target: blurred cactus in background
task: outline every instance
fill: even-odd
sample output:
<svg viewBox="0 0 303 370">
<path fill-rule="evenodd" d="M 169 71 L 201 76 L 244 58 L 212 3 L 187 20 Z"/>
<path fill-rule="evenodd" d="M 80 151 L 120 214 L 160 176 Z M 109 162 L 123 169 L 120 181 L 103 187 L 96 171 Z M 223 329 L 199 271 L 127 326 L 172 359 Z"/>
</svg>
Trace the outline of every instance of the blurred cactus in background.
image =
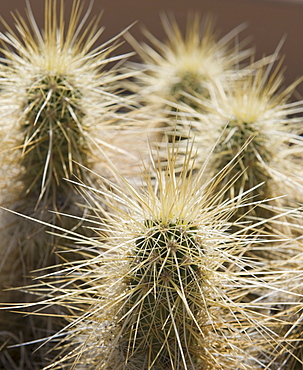
<svg viewBox="0 0 303 370">
<path fill-rule="evenodd" d="M 214 23 L 210 18 L 201 23 L 200 17 L 196 14 L 189 16 L 187 24 L 186 35 L 183 36 L 174 18 L 163 16 L 162 23 L 168 39 L 163 43 L 147 31 L 143 32 L 152 45 L 138 43 L 130 34 L 126 34 L 126 38 L 137 52 L 143 62 L 130 64 L 130 67 L 140 72 L 136 76 L 135 83 L 129 86 L 136 91 L 141 102 L 157 107 L 160 113 L 168 100 L 173 103 L 194 105 L 194 101 L 188 98 L 185 93 L 202 97 L 208 100 L 210 86 L 225 82 L 228 89 L 228 82 L 238 79 L 240 64 L 252 54 L 252 50 L 243 48 L 246 43 L 237 41 L 237 36 L 244 27 L 240 26 L 224 37 L 220 39 L 215 31 Z"/>
<path fill-rule="evenodd" d="M 301 116 L 303 106 L 301 101 L 292 102 L 290 98 L 299 80 L 287 88 L 282 88 L 283 76 L 278 67 L 274 68 L 274 59 L 269 65 L 253 69 L 249 73 L 230 84 L 228 90 L 215 88 L 211 89 L 210 99 L 206 102 L 197 96 L 193 99 L 204 108 L 204 112 L 200 113 L 190 107 L 184 107 L 185 115 L 179 119 L 182 123 L 175 131 L 177 136 L 187 137 L 191 142 L 194 138 L 198 156 L 195 162 L 196 169 L 202 165 L 209 154 L 210 148 L 214 147 L 209 167 L 210 176 L 214 176 L 218 172 L 225 168 L 234 158 L 239 157 L 233 168 L 220 184 L 218 190 L 223 189 L 231 182 L 233 183 L 226 194 L 227 199 L 240 195 L 262 183 L 262 187 L 257 187 L 250 195 L 253 201 L 275 199 L 264 207 L 257 207 L 253 204 L 249 207 L 241 207 L 235 216 L 235 220 L 253 208 L 253 212 L 248 215 L 263 218 L 270 218 L 281 212 L 282 208 L 299 207 L 302 199 L 302 167 L 300 162 L 303 152 L 303 143 L 301 135 Z"/>
<path fill-rule="evenodd" d="M 183 105 L 191 107 L 195 110 L 203 109 L 202 105 L 197 105 L 192 97 L 197 95 L 203 100 L 209 100 L 209 88 L 225 83 L 225 88 L 228 88 L 228 83 L 238 78 L 244 72 L 240 66 L 252 53 L 252 48 L 245 49 L 247 41 L 239 42 L 238 37 L 244 26 L 239 26 L 224 37 L 220 39 L 215 29 L 214 22 L 210 16 L 203 23 L 197 14 L 190 14 L 187 21 L 186 36 L 182 35 L 181 31 L 174 17 L 162 16 L 162 22 L 167 38 L 164 43 L 157 39 L 149 32 L 145 30 L 144 34 L 151 44 L 139 43 L 127 32 L 125 36 L 128 42 L 133 46 L 141 60 L 136 63 L 128 63 L 129 70 L 134 71 L 134 80 L 126 84 L 127 88 L 135 93 L 138 102 L 146 107 L 147 112 L 154 117 L 155 127 L 161 128 L 156 141 L 163 140 L 161 129 L 175 127 L 176 123 L 182 127 L 182 123 L 177 118 L 182 110 Z M 183 139 L 174 132 L 170 140 L 174 141 L 177 137 Z M 189 136 L 187 132 L 185 137 Z"/>
<path fill-rule="evenodd" d="M 16 32 L 6 24 L 7 32 L 0 35 L 2 58 L 0 77 L 1 206 L 11 211 L 1 210 L 0 276 L 1 300 L 7 306 L 33 313 L 25 319 L 2 310 L 0 365 L 5 369 L 108 369 L 183 370 L 233 369 L 237 370 L 278 369 L 296 370 L 301 366 L 302 254 L 302 117 L 303 103 L 294 100 L 293 93 L 301 78 L 285 88 L 278 50 L 271 56 L 255 61 L 252 48 L 246 48 L 248 42 L 239 40 L 240 26 L 220 39 L 210 18 L 203 23 L 198 15 L 189 16 L 185 37 L 174 18 L 162 18 L 168 41 L 162 42 L 145 30 L 145 35 L 151 45 L 140 43 L 126 30 L 100 46 L 95 46 L 104 28 L 99 28 L 100 17 L 91 17 L 92 3 L 85 12 L 81 0 L 75 0 L 66 26 L 63 0 L 45 0 L 44 30 L 40 31 L 28 4 L 26 20 L 17 13 L 14 17 Z M 123 34 L 142 61 L 123 63 L 132 53 L 113 56 Z M 47 342 L 32 356 L 32 346 L 9 349 L 8 344 L 25 342 Z M 144 171 L 139 182 L 137 161 L 138 153 L 142 156 Z M 33 283 L 31 275 L 39 277 L 39 283 Z"/>
<path fill-rule="evenodd" d="M 176 167 L 182 171 L 184 157 L 182 152 L 187 152 L 188 142 L 195 142 L 195 149 L 199 155 L 195 159 L 195 168 L 202 166 L 213 149 L 212 159 L 209 163 L 210 178 L 223 169 L 238 155 L 239 159 L 227 176 L 219 185 L 222 190 L 227 184 L 229 191 L 225 197 L 232 198 L 264 182 L 263 186 L 250 194 L 253 201 L 269 199 L 292 194 L 286 201 L 278 200 L 260 208 L 253 205 L 248 208 L 255 208 L 254 214 L 263 218 L 272 217 L 282 209 L 268 211 L 272 205 L 298 207 L 302 196 L 302 173 L 300 160 L 302 156 L 301 119 L 300 115 L 303 110 L 302 101 L 292 101 L 292 93 L 301 81 L 300 78 L 288 87 L 283 86 L 284 79 L 278 54 L 279 46 L 274 54 L 257 61 L 253 60 L 252 49 L 244 49 L 237 39 L 240 27 L 219 40 L 210 21 L 202 23 L 197 15 L 188 20 L 185 38 L 181 33 L 175 21 L 165 18 L 163 22 L 168 38 L 164 44 L 149 33 L 145 33 L 153 46 L 139 44 L 128 33 L 126 37 L 135 48 L 142 60 L 141 72 L 137 73 L 134 84 L 129 87 L 137 92 L 138 99 L 163 120 L 163 131 L 171 137 L 171 142 L 179 138 L 183 141 L 178 150 L 180 156 Z M 235 219 L 249 211 L 247 207 L 240 207 Z M 236 176 L 240 177 L 230 188 L 228 184 Z M 164 139 L 163 159 L 165 158 L 166 146 Z M 161 147 L 161 142 L 156 144 Z"/>
</svg>

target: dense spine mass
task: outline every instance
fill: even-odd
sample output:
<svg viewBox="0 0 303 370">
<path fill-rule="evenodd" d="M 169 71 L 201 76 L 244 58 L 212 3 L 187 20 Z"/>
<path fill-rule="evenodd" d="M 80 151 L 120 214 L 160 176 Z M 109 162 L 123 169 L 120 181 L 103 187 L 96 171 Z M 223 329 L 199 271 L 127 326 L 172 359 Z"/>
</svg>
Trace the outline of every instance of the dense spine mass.
<svg viewBox="0 0 303 370">
<path fill-rule="evenodd" d="M 23 181 L 28 193 L 39 194 L 52 198 L 57 191 L 67 193 L 70 187 L 64 178 L 69 178 L 78 171 L 73 160 L 77 159 L 78 163 L 88 166 L 87 155 L 87 149 L 85 126 L 83 127 L 82 121 L 84 114 L 81 104 L 81 92 L 72 85 L 72 77 L 49 73 L 45 76 L 42 76 L 41 80 L 34 81 L 33 85 L 27 90 L 27 100 L 25 108 L 25 117 L 20 129 L 24 138 L 24 152 L 21 158 L 21 166 L 25 167 L 25 172 Z M 56 206 L 57 201 L 55 197 L 53 206 Z"/>
<path fill-rule="evenodd" d="M 129 287 L 133 293 L 129 297 L 127 306 L 129 311 L 134 307 L 132 314 L 133 324 L 123 334 L 126 346 L 131 351 L 130 356 L 146 355 L 147 368 L 160 369 L 166 367 L 171 368 L 178 358 L 180 362 L 180 367 L 185 369 L 191 364 L 195 364 L 201 356 L 197 354 L 203 349 L 198 346 L 200 336 L 199 315 L 200 308 L 197 304 L 195 298 L 201 289 L 199 267 L 195 262 L 201 257 L 202 251 L 201 247 L 197 244 L 194 226 L 183 224 L 182 220 L 174 224 L 164 224 L 160 221 L 146 221 L 147 235 L 138 238 L 130 265 L 129 282 Z M 132 326 L 137 325 L 136 331 L 132 330 Z M 183 294 L 183 300 L 179 295 Z"/>
</svg>

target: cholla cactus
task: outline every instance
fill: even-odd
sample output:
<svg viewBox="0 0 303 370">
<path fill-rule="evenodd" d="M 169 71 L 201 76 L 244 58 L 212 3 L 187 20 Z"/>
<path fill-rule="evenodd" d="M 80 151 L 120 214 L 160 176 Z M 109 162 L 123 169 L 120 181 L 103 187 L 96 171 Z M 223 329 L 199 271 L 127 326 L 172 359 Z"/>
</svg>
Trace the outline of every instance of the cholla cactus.
<svg viewBox="0 0 303 370">
<path fill-rule="evenodd" d="M 268 363 L 283 351 L 279 338 L 273 330 L 281 321 L 270 314 L 268 299 L 263 301 L 263 297 L 284 290 L 274 282 L 283 276 L 283 272 L 271 271 L 262 260 L 252 260 L 243 256 L 245 252 L 270 241 L 271 236 L 247 236 L 247 230 L 230 235 L 228 218 L 235 210 L 232 205 L 234 201 L 223 201 L 218 206 L 216 197 L 210 196 L 208 184 L 201 184 L 203 172 L 194 175 L 188 161 L 181 175 L 176 177 L 174 170 L 176 155 L 169 154 L 169 164 L 164 173 L 159 164 L 155 165 L 155 182 L 147 175 L 144 188 L 138 189 L 121 177 L 121 187 L 105 181 L 104 186 L 95 191 L 111 206 L 105 218 L 94 219 L 96 234 L 102 233 L 102 243 L 96 238 L 79 237 L 79 252 L 87 256 L 94 251 L 92 258 L 73 265 L 66 269 L 67 273 L 42 304 L 56 304 L 70 308 L 72 312 L 79 312 L 66 328 L 67 336 L 65 340 L 70 344 L 70 353 L 63 342 L 64 354 L 46 368 L 67 367 L 73 366 L 78 369 L 230 369 L 265 369 Z M 52 287 L 49 274 L 46 278 L 46 284 Z M 46 290 L 43 286 L 37 287 L 37 292 Z M 98 212 L 98 202 L 92 206 Z M 83 282 L 80 287 L 77 282 L 80 278 Z M 77 240 L 77 235 L 71 234 L 72 238 Z M 280 302 L 270 302 L 271 306 Z"/>
<path fill-rule="evenodd" d="M 302 139 L 299 135 L 301 131 L 298 114 L 302 112 L 302 102 L 291 102 L 290 98 L 299 80 L 287 88 L 282 89 L 283 76 L 278 67 L 272 71 L 273 66 L 272 61 L 268 66 L 254 70 L 249 74 L 230 84 L 230 88 L 226 90 L 213 88 L 211 94 L 211 98 L 208 102 L 200 100 L 200 104 L 207 110 L 208 114 L 201 114 L 189 107 L 185 109 L 187 116 L 180 117 L 181 124 L 177 126 L 176 135 L 185 136 L 190 140 L 195 139 L 198 156 L 195 162 L 197 168 L 203 164 L 211 148 L 214 148 L 210 166 L 211 176 L 220 171 L 238 156 L 233 168 L 219 185 L 222 190 L 233 178 L 238 177 L 229 188 L 228 198 L 240 195 L 259 184 L 264 182 L 263 186 L 250 193 L 254 200 L 263 200 L 288 195 L 284 198 L 270 203 L 278 207 L 286 206 L 297 207 L 296 203 L 302 199 L 302 172 L 299 160 L 302 154 Z M 256 215 L 262 218 L 270 217 L 282 210 L 268 212 L 263 208 L 253 206 Z M 239 210 L 243 214 L 247 213 L 248 208 L 244 207 Z M 194 101 L 199 105 L 199 98 Z M 237 212 L 236 219 L 241 214 Z"/>
<path fill-rule="evenodd" d="M 14 17 L 19 35 L 8 27 L 8 34 L 1 34 L 2 48 L 6 64 L 1 67 L 1 89 L 0 100 L 2 116 L 1 137 L 5 144 L 2 163 L 9 159 L 11 166 L 16 167 L 15 180 L 18 184 L 19 193 L 15 196 L 17 204 L 15 208 L 19 211 L 29 215 L 33 214 L 49 222 L 59 217 L 47 213 L 49 209 L 57 211 L 68 210 L 78 198 L 73 189 L 65 179 L 70 179 L 74 176 L 83 180 L 83 168 L 92 166 L 94 159 L 94 146 L 101 131 L 104 139 L 108 128 L 114 126 L 115 112 L 123 103 L 115 93 L 118 93 L 117 81 L 124 78 L 123 74 L 117 77 L 114 67 L 109 73 L 103 70 L 108 61 L 108 56 L 116 47 L 113 42 L 117 37 L 94 49 L 92 47 L 102 32 L 102 28 L 98 29 L 99 17 L 86 24 L 90 9 L 83 16 L 83 5 L 77 0 L 73 3 L 68 28 L 64 24 L 64 2 L 61 1 L 58 15 L 58 1 L 45 0 L 45 30 L 40 32 L 29 7 L 28 18 L 29 24 L 20 16 Z M 119 60 L 126 56 L 116 56 L 110 60 Z M 88 182 L 89 172 L 85 177 Z M 28 234 L 35 232 L 31 230 Z"/>
<path fill-rule="evenodd" d="M 90 11 L 85 14 L 82 21 L 83 7 L 78 0 L 74 2 L 68 27 L 64 27 L 64 4 L 61 0 L 60 16 L 57 13 L 57 1 L 45 0 L 45 28 L 43 33 L 39 31 L 29 8 L 28 11 L 29 25 L 20 17 L 15 17 L 19 37 L 10 29 L 8 34 L 1 36 L 6 64 L 1 70 L 1 105 L 10 107 L 11 117 L 8 112 L 2 119 L 6 124 L 5 129 L 13 132 L 11 137 L 15 138 L 15 148 L 21 149 L 20 161 L 19 165 L 27 171 L 21 178 L 25 185 L 26 195 L 33 193 L 39 201 L 43 199 L 52 199 L 51 204 L 56 208 L 58 193 L 70 185 L 62 178 L 70 178 L 72 173 L 82 178 L 81 169 L 73 164 L 76 162 L 86 166 L 90 165 L 93 141 L 91 131 L 98 132 L 96 128 L 105 130 L 112 122 L 113 114 L 123 102 L 115 94 L 118 88 L 115 82 L 125 76 L 117 77 L 114 71 L 107 72 L 102 69 L 107 63 L 107 57 L 115 48 L 110 41 L 92 50 L 90 50 L 102 32 L 102 28 L 98 28 L 99 18 L 93 19 L 87 26 L 85 23 Z M 120 60 L 123 55 L 112 59 Z"/>
<path fill-rule="evenodd" d="M 217 170 L 223 167 L 246 145 L 238 165 L 234 171 L 243 171 L 243 176 L 235 183 L 234 192 L 238 194 L 264 181 L 264 186 L 258 190 L 258 199 L 268 199 L 284 193 L 281 189 L 286 188 L 285 184 L 293 185 L 300 172 L 295 171 L 296 176 L 288 175 L 296 165 L 294 154 L 302 151 L 302 141 L 299 135 L 300 131 L 298 125 L 299 119 L 292 116 L 302 111 L 302 102 L 290 103 L 289 99 L 297 82 L 286 89 L 279 91 L 283 77 L 277 70 L 272 74 L 267 81 L 267 73 L 260 68 L 252 75 L 234 85 L 228 93 L 214 101 L 214 109 L 222 119 L 221 130 L 225 129 L 216 150 Z M 212 117 L 216 126 L 216 112 Z M 278 181 L 283 181 L 282 188 Z M 293 178 L 293 184 L 290 183 Z"/>
<path fill-rule="evenodd" d="M 28 15 L 29 24 L 19 16 L 15 17 L 18 34 L 10 30 L 1 36 L 5 64 L 1 69 L 0 111 L 3 123 L 0 134 L 4 149 L 3 164 L 15 168 L 8 207 L 25 214 L 26 223 L 3 220 L 2 274 L 21 274 L 48 264 L 59 241 L 44 235 L 45 226 L 65 232 L 60 241 L 64 248 L 85 257 L 84 261 L 58 264 L 54 276 L 48 271 L 38 286 L 26 288 L 42 299 L 37 303 L 51 309 L 60 306 L 56 318 L 62 314 L 70 323 L 53 338 L 61 343 L 54 348 L 61 354 L 44 369 L 57 368 L 142 370 L 279 369 L 296 356 L 291 353 L 292 341 L 300 342 L 300 290 L 300 242 L 291 240 L 279 230 L 279 235 L 261 231 L 267 217 L 265 199 L 289 193 L 288 189 L 302 190 L 299 176 L 290 176 L 289 165 L 296 175 L 301 174 L 295 158 L 301 153 L 302 142 L 295 127 L 297 119 L 288 117 L 302 111 L 301 103 L 287 103 L 294 85 L 282 93 L 278 92 L 282 78 L 277 69 L 268 81 L 269 69 L 242 70 L 237 66 L 251 52 L 231 47 L 236 31 L 217 42 L 209 22 L 201 35 L 199 17 L 194 17 L 185 39 L 175 22 L 164 22 L 169 41 L 165 45 L 147 33 L 156 50 L 146 45 L 141 46 L 128 36 L 143 60 L 145 71 L 138 74 L 136 92 L 140 91 L 139 101 L 150 104 L 161 117 L 171 118 L 173 109 L 178 110 L 178 124 L 171 135 L 182 139 L 176 151 L 165 148 L 166 169 L 160 161 L 153 163 L 153 175 L 147 175 L 142 188 L 132 185 L 108 162 L 105 167 L 112 170 L 119 185 L 100 177 L 100 187 L 94 191 L 95 177 L 91 171 L 84 176 L 84 168 L 92 165 L 95 136 L 113 127 L 116 109 L 125 101 L 117 97 L 116 83 L 128 75 L 102 71 L 108 60 L 121 60 L 124 56 L 108 59 L 108 54 L 116 47 L 109 42 L 90 51 L 101 32 L 97 27 L 98 18 L 85 26 L 89 11 L 79 20 L 83 10 L 79 0 L 74 1 L 68 28 L 64 27 L 63 0 L 58 13 L 56 0 L 46 0 L 45 31 L 40 33 L 29 8 Z M 278 212 L 294 205 L 301 196 L 298 192 L 288 202 L 275 199 L 275 223 Z M 88 185 L 82 185 L 88 207 L 79 208 L 77 203 L 84 203 L 73 186 L 73 175 Z M 87 221 L 91 222 L 90 236 L 77 229 L 84 221 L 83 212 L 95 212 Z M 189 149 L 188 140 L 196 138 L 197 156 Z M 209 166 L 213 180 L 205 181 L 203 169 Z M 250 223 L 240 221 L 243 214 L 258 220 Z M 27 220 L 40 220 L 40 227 L 28 226 Z M 269 264 L 261 253 L 269 250 L 272 258 Z M 38 340 L 39 335 L 25 335 L 25 340 Z M 2 182 L 4 198 L 10 184 Z M 8 262 L 8 256 L 16 261 L 13 269 Z M 67 248 L 74 240 L 80 247 Z M 61 212 L 48 215 L 48 208 Z M 45 365 L 39 359 L 32 367 Z M 290 232 L 295 228 L 287 217 Z M 301 213 L 292 211 L 293 220 Z M 68 220 L 63 212 L 74 214 Z M 52 334 L 48 326 L 44 336 Z M 26 308 L 37 305 L 32 301 Z M 214 148 L 210 157 L 209 145 Z M 5 366 L 13 361 L 6 359 Z"/>
<path fill-rule="evenodd" d="M 87 211 L 77 193 L 65 179 L 84 178 L 85 167 L 92 167 L 96 158 L 98 137 L 106 142 L 107 131 L 113 131 L 118 125 L 118 116 L 116 112 L 124 103 L 125 99 L 119 98 L 119 81 L 126 77 L 115 67 L 106 72 L 104 68 L 108 62 L 120 61 L 128 55 L 109 57 L 117 47 L 118 36 L 100 46 L 94 47 L 104 29 L 99 27 L 100 16 L 94 17 L 89 21 L 92 3 L 85 13 L 81 0 L 74 0 L 67 26 L 64 11 L 64 1 L 46 0 L 44 30 L 39 30 L 28 4 L 26 20 L 18 14 L 14 16 L 16 32 L 7 25 L 7 32 L 0 35 L 3 56 L 0 77 L 1 90 L 0 95 L 1 185 L 1 205 L 52 224 L 75 229 L 80 227 Z M 45 227 L 30 222 L 11 219 L 8 223 L 8 218 L 1 213 L 1 245 L 0 249 L 1 271 L 1 300 L 5 301 L 13 297 L 2 292 L 3 288 L 22 285 L 29 280 L 21 278 L 34 270 L 56 262 L 56 256 L 54 252 L 58 243 L 54 236 L 45 233 Z M 76 221 L 63 216 L 50 211 L 71 213 L 78 217 Z M 95 181 L 88 171 L 85 178 L 89 184 Z M 11 183 L 7 181 L 6 170 L 9 170 Z M 13 320 L 6 320 L 9 325 L 14 325 Z M 18 294 L 14 293 L 14 299 L 21 299 Z"/>
<path fill-rule="evenodd" d="M 163 25 L 168 38 L 164 44 L 146 31 L 145 34 L 152 45 L 140 44 L 129 35 L 126 36 L 141 58 L 143 63 L 135 66 L 135 68 L 143 71 L 136 76 L 135 85 L 131 86 L 138 93 L 138 97 L 142 102 L 161 110 L 168 102 L 177 103 L 195 104 L 192 100 L 186 97 L 184 93 L 195 95 L 205 98 L 209 98 L 209 84 L 216 84 L 220 81 L 233 80 L 240 74 L 239 63 L 245 59 L 251 54 L 251 50 L 241 50 L 242 45 L 236 43 L 235 39 L 242 27 L 238 27 L 221 39 L 217 38 L 211 19 L 202 24 L 198 15 L 189 16 L 186 35 L 183 36 L 175 20 L 163 17 Z"/>
</svg>

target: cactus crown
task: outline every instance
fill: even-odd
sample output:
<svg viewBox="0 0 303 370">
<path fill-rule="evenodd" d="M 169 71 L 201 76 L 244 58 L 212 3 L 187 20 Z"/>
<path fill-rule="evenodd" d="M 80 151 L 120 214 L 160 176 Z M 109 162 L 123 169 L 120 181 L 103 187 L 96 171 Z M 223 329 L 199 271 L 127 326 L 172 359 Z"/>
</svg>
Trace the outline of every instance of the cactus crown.
<svg viewBox="0 0 303 370">
<path fill-rule="evenodd" d="M 181 93 L 196 94 L 202 98 L 208 98 L 209 94 L 208 90 L 209 84 L 215 83 L 223 75 L 229 79 L 233 79 L 234 68 L 241 61 L 250 56 L 251 50 L 241 50 L 243 45 L 233 46 L 234 37 L 240 32 L 241 27 L 232 31 L 225 37 L 220 40 L 214 30 L 213 21 L 210 17 L 203 23 L 198 15 L 191 15 L 188 19 L 185 36 L 183 35 L 174 17 L 163 17 L 162 22 L 167 38 L 166 42 L 162 43 L 146 30 L 145 35 L 150 42 L 152 46 L 137 43 L 132 37 L 128 36 L 130 42 L 141 57 L 145 67 L 144 73 L 138 74 L 136 82 L 140 87 L 139 96 L 151 103 L 163 104 L 163 99 L 175 102 L 182 101 L 188 102 Z"/>
</svg>

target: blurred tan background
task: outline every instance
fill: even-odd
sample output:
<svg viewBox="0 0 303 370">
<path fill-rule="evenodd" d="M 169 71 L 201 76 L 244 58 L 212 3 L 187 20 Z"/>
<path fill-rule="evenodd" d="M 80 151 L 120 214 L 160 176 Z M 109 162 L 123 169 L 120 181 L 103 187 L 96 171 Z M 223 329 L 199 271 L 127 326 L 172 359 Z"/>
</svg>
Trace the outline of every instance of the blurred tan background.
<svg viewBox="0 0 303 370">
<path fill-rule="evenodd" d="M 284 66 L 287 68 L 285 74 L 287 83 L 291 83 L 296 78 L 303 75 L 303 0 L 95 0 L 93 4 L 93 15 L 104 10 L 101 25 L 107 27 L 100 41 L 105 41 L 116 34 L 135 21 L 139 21 L 132 28 L 131 33 L 138 39 L 144 39 L 141 33 L 141 26 L 145 26 L 157 37 L 163 40 L 164 34 L 159 16 L 160 12 L 173 12 L 182 29 L 185 26 L 188 11 L 198 12 L 202 15 L 213 14 L 217 20 L 217 28 L 222 36 L 240 24 L 247 23 L 247 29 L 241 33 L 241 39 L 248 36 L 252 36 L 252 43 L 256 48 L 258 57 L 272 53 L 285 35 L 286 37 L 281 53 L 285 56 Z M 4 20 L 12 25 L 13 21 L 10 12 L 18 10 L 23 14 L 26 4 L 26 0 L 0 0 L 0 13 Z M 29 0 L 39 26 L 43 25 L 44 0 Z M 118 50 L 122 52 L 130 50 L 129 46 L 125 44 Z M 73 0 L 64 0 L 68 10 Z M 303 83 L 298 89 L 303 96 Z M 81 0 L 88 6 L 90 0 Z M 0 30 L 4 31 L 2 24 Z"/>
</svg>

